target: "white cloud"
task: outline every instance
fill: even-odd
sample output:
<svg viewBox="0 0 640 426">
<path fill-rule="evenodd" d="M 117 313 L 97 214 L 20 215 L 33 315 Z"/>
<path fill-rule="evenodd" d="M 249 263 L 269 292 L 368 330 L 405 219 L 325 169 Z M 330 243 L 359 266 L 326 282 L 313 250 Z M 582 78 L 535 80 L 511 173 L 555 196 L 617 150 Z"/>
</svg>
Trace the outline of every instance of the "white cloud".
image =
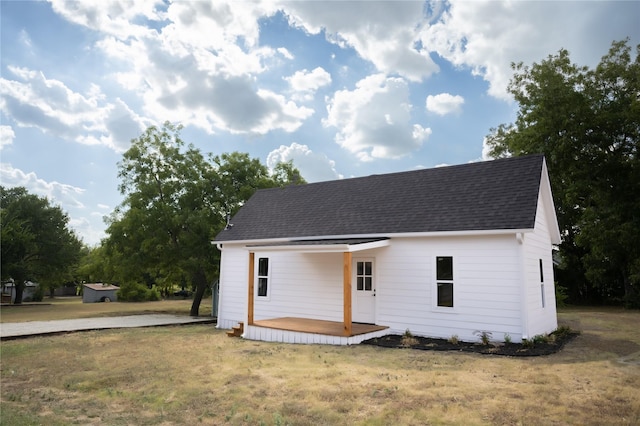
<svg viewBox="0 0 640 426">
<path fill-rule="evenodd" d="M 452 95 L 448 93 L 442 93 L 434 96 L 430 94 L 426 100 L 426 109 L 439 115 L 443 116 L 452 113 L 460 113 L 462 109 L 462 105 L 464 104 L 464 98 L 459 95 Z"/>
<path fill-rule="evenodd" d="M 90 246 L 95 246 L 100 243 L 101 239 L 105 238 L 106 234 L 101 228 L 97 228 L 94 222 L 84 217 L 72 217 L 69 221 L 70 227 L 74 229 L 76 233 L 82 240 L 86 244 Z M 100 217 L 95 219 L 102 222 L 102 214 Z M 90 216 L 97 216 L 94 211 Z"/>
<path fill-rule="evenodd" d="M 409 99 L 409 91 L 407 83 L 402 78 L 388 78 L 381 74 L 368 77 L 358 82 L 354 91 L 344 90 L 336 92 L 333 98 L 328 100 L 328 117 L 322 121 L 326 127 L 332 126 L 339 129 L 335 139 L 340 146 L 357 155 L 361 161 L 370 161 L 375 158 L 399 158 L 419 149 L 431 133 L 431 129 L 410 123 L 411 105 Z"/>
<path fill-rule="evenodd" d="M 331 83 L 331 75 L 321 67 L 317 67 L 311 71 L 306 70 L 296 71 L 291 77 L 284 77 L 284 80 L 288 82 L 290 86 L 295 92 L 294 97 L 301 100 L 311 100 L 318 89 Z"/>
<path fill-rule="evenodd" d="M 55 181 L 49 182 L 37 177 L 35 172 L 26 173 L 19 169 L 14 168 L 10 163 L 0 163 L 0 181 L 8 187 L 14 187 L 21 186 L 26 188 L 29 192 L 40 196 L 44 196 L 55 203 L 59 204 L 64 208 L 84 208 L 83 203 L 78 199 L 84 194 L 85 189 L 66 184 L 60 183 Z"/>
<path fill-rule="evenodd" d="M 46 133 L 68 140 L 90 145 L 103 144 L 117 151 L 125 151 L 131 138 L 138 135 L 145 126 L 143 120 L 127 107 L 122 101 L 118 100 L 113 104 L 105 103 L 105 97 L 97 86 L 93 85 L 87 94 L 83 94 L 72 91 L 61 81 L 46 78 L 43 73 L 24 68 L 15 67 L 10 65 L 8 69 L 18 80 L 10 80 L 0 77 L 0 93 L 3 97 L 0 101 L 0 111 L 13 118 L 20 127 L 35 127 Z"/>
<path fill-rule="evenodd" d="M 329 159 L 326 155 L 319 153 L 315 153 L 306 145 L 299 144 L 294 142 L 289 146 L 282 145 L 277 149 L 270 152 L 267 157 L 267 165 L 272 171 L 279 162 L 287 162 L 293 159 L 293 164 L 300 172 L 303 178 L 308 182 L 314 182 L 339 179 L 344 177 L 336 171 L 335 162 Z"/>
<path fill-rule="evenodd" d="M 311 34 L 317 34 L 324 30 L 328 41 L 332 42 L 344 47 L 349 46 L 354 48 L 362 58 L 373 63 L 379 71 L 388 74 L 398 74 L 412 81 L 419 81 L 438 71 L 438 67 L 429 56 L 427 51 L 416 46 L 420 36 L 420 28 L 424 23 L 425 15 L 422 2 L 342 2 L 338 8 L 332 2 L 286 2 L 283 8 L 291 24 L 303 28 Z"/>
<path fill-rule="evenodd" d="M 192 125 L 211 133 L 222 130 L 237 134 L 265 134 L 274 130 L 295 131 L 314 111 L 310 108 L 296 105 L 293 99 L 261 87 L 257 76 L 267 70 L 265 62 L 275 57 L 287 60 L 292 56 L 285 48 L 275 49 L 258 45 L 259 27 L 258 18 L 276 12 L 273 8 L 242 2 L 225 3 L 181 2 L 171 4 L 166 14 L 167 22 L 160 33 L 154 32 L 131 38 L 106 37 L 97 44 L 107 55 L 120 63 L 122 69 L 113 75 L 125 89 L 136 91 L 143 101 L 145 112 L 155 120 L 161 122 L 168 117 L 184 125 Z"/>
<path fill-rule="evenodd" d="M 139 18 L 146 20 L 159 22 L 163 20 L 165 14 L 159 11 L 157 7 L 163 4 L 161 0 L 145 1 L 116 0 L 87 2 L 60 0 L 49 0 L 54 11 L 69 21 L 86 27 L 92 30 L 125 38 L 134 35 L 142 35 L 153 31 L 146 26 L 133 24 Z"/>
<path fill-rule="evenodd" d="M 594 66 L 607 51 L 612 41 L 623 39 L 629 35 L 629 29 L 637 25 L 637 2 L 541 2 L 527 1 L 515 2 L 484 0 L 471 1 L 463 0 L 449 0 L 450 8 L 437 18 L 435 24 L 423 27 L 421 40 L 424 47 L 460 67 L 469 67 L 475 75 L 482 76 L 489 84 L 488 94 L 506 100 L 511 98 L 506 89 L 512 73 L 510 63 L 521 62 L 528 64 L 542 60 L 564 47 L 572 53 L 572 60 L 580 64 Z"/>
<path fill-rule="evenodd" d="M 1 149 L 5 146 L 11 145 L 12 144 L 14 139 L 15 139 L 15 133 L 12 127 L 10 126 L 4 125 L 0 125 L 0 149 Z"/>
</svg>

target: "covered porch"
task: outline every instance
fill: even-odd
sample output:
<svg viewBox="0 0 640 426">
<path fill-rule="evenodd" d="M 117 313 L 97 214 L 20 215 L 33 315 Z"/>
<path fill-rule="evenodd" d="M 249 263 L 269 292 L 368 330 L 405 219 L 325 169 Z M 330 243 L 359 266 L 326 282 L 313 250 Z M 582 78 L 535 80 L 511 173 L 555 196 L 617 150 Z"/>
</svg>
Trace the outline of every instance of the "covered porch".
<svg viewBox="0 0 640 426">
<path fill-rule="evenodd" d="M 356 344 L 368 339 L 385 335 L 388 327 L 372 324 L 357 323 L 352 321 L 352 252 L 387 246 L 389 242 L 387 238 L 369 239 L 294 241 L 285 243 L 249 247 L 248 300 L 247 322 L 244 331 L 243 337 L 248 339 L 255 340 L 301 343 L 333 344 L 342 345 Z M 254 315 L 255 279 L 255 252 L 260 250 L 281 251 L 293 251 L 307 253 L 342 253 L 343 276 L 342 281 L 342 301 L 343 321 L 334 321 L 288 316 L 255 320 Z"/>
<path fill-rule="evenodd" d="M 322 344 L 347 345 L 360 343 L 365 340 L 386 335 L 388 327 L 369 324 L 352 323 L 350 335 L 345 335 L 343 322 L 291 317 L 282 317 L 255 321 L 245 328 L 244 337 L 251 340 L 258 340 L 291 343 Z"/>
</svg>

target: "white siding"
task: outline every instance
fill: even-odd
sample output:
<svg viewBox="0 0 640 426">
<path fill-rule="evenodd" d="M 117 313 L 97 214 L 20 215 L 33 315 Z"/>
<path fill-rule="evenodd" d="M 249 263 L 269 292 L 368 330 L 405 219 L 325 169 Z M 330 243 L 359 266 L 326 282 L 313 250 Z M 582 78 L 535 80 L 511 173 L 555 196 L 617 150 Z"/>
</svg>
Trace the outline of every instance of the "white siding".
<svg viewBox="0 0 640 426">
<path fill-rule="evenodd" d="M 341 253 L 321 253 L 261 252 L 255 254 L 256 260 L 260 257 L 269 257 L 270 270 L 269 283 L 269 298 L 255 297 L 254 302 L 254 319 L 258 320 L 277 317 L 294 317 L 336 321 L 343 321 L 343 262 Z"/>
<path fill-rule="evenodd" d="M 254 326 L 247 326 L 243 337 L 252 340 L 259 340 L 263 341 L 287 343 L 308 344 L 350 345 L 354 344 L 358 344 L 365 340 L 384 336 L 390 332 L 383 330 L 349 337 L 339 336 L 334 336 L 310 333 L 298 332 Z"/>
<path fill-rule="evenodd" d="M 217 324 L 217 328 L 229 329 L 241 322 L 246 322 L 247 287 L 248 283 L 248 252 L 243 246 L 237 245 L 225 244 L 221 253 L 219 298 L 219 302 Z"/>
<path fill-rule="evenodd" d="M 554 331 L 557 327 L 557 321 L 552 253 L 552 247 L 547 220 L 545 213 L 544 199 L 540 193 L 536 216 L 534 232 L 526 234 L 524 238 L 524 275 L 526 292 L 525 305 L 527 316 L 524 322 L 526 327 L 525 336 L 529 338 L 539 334 L 544 334 Z M 542 298 L 539 262 L 541 258 L 543 266 L 544 290 L 545 303 L 542 307 Z"/>
<path fill-rule="evenodd" d="M 389 326 L 392 332 L 401 333 L 409 329 L 411 334 L 445 338 L 457 335 L 460 340 L 471 341 L 480 340 L 474 332 L 489 331 L 495 340 L 502 340 L 506 332 L 516 341 L 521 336 L 519 252 L 515 235 L 498 236 L 398 239 L 393 239 L 390 247 L 379 250 L 376 255 L 377 275 L 377 324 Z M 436 256 L 452 256 L 454 265 L 454 308 L 441 308 L 436 306 L 435 260 Z"/>
</svg>

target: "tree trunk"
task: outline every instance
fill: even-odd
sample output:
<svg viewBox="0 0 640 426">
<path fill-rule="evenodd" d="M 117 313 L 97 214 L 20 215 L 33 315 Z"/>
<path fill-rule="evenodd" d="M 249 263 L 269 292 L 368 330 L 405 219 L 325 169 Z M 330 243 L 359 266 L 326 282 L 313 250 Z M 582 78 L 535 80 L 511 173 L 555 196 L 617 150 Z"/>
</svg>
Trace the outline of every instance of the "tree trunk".
<svg viewBox="0 0 640 426">
<path fill-rule="evenodd" d="M 640 308 L 640 292 L 636 289 L 635 289 L 631 280 L 628 273 L 623 274 L 624 296 L 623 303 L 625 308 L 634 309 Z"/>
<path fill-rule="evenodd" d="M 196 290 L 192 304 L 190 312 L 190 316 L 195 317 L 199 316 L 199 309 L 203 296 L 208 284 L 206 276 L 204 271 L 201 267 L 196 270 L 193 276 L 193 282 L 196 286 Z"/>
<path fill-rule="evenodd" d="M 15 295 L 14 304 L 22 304 L 23 294 L 25 285 L 25 281 L 22 279 L 16 279 L 18 280 L 14 280 L 14 285 Z"/>
</svg>

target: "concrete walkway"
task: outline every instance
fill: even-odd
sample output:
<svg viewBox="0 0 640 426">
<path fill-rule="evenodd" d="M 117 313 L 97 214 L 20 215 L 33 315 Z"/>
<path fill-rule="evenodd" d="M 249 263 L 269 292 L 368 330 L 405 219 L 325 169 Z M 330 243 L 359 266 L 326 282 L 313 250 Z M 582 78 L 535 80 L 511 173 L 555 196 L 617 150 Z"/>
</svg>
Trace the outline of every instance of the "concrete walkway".
<svg viewBox="0 0 640 426">
<path fill-rule="evenodd" d="M 179 325 L 197 323 L 214 323 L 216 318 L 182 316 L 165 314 L 149 314 L 147 315 L 137 315 L 91 318 L 44 321 L 37 321 L 14 323 L 4 323 L 0 324 L 0 339 L 5 340 L 32 336 L 90 330 L 122 328 L 128 328 L 175 325 Z"/>
</svg>

